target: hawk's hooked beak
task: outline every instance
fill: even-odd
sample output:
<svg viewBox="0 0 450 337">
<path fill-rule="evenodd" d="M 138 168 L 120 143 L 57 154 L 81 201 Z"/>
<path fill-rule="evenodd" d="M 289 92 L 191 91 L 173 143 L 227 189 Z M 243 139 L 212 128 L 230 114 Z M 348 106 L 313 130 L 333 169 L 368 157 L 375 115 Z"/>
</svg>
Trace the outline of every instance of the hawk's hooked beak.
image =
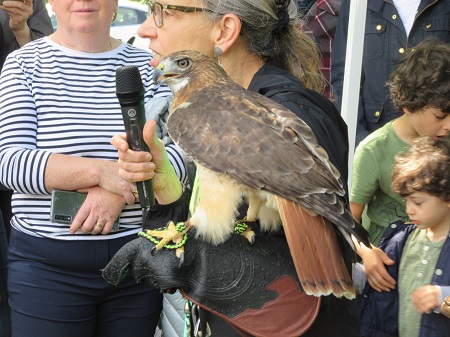
<svg viewBox="0 0 450 337">
<path fill-rule="evenodd" d="M 153 77 L 155 85 L 156 84 L 160 84 L 161 81 L 162 83 L 165 78 L 165 75 L 163 69 L 164 69 L 164 65 L 165 64 L 161 63 L 154 69 Z"/>
<path fill-rule="evenodd" d="M 154 72 L 153 76 L 155 84 L 161 84 L 165 83 L 165 81 L 171 78 L 175 78 L 180 76 L 180 74 L 176 72 L 171 72 L 170 69 L 170 64 L 168 67 L 167 71 L 165 70 L 165 66 L 164 62 L 160 62 L 158 66 L 154 69 Z"/>
</svg>

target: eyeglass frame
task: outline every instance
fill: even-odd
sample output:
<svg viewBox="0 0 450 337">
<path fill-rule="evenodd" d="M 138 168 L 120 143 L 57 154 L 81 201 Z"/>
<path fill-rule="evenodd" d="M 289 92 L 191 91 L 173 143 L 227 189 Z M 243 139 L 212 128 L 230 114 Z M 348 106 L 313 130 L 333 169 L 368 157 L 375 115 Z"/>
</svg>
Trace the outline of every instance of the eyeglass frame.
<svg viewBox="0 0 450 337">
<path fill-rule="evenodd" d="M 212 13 L 213 11 L 207 8 L 206 8 L 187 6 L 170 5 L 168 4 L 164 5 L 159 2 L 154 2 L 150 0 L 147 0 L 146 3 L 148 7 L 148 16 L 152 15 L 155 23 L 156 27 L 161 28 L 163 25 L 163 17 L 164 13 L 163 10 L 167 9 L 172 10 L 174 10 L 186 13 L 201 12 L 210 12 Z M 154 7 L 155 5 L 160 6 L 161 10 L 160 20 L 160 24 L 159 25 L 155 14 Z"/>
</svg>

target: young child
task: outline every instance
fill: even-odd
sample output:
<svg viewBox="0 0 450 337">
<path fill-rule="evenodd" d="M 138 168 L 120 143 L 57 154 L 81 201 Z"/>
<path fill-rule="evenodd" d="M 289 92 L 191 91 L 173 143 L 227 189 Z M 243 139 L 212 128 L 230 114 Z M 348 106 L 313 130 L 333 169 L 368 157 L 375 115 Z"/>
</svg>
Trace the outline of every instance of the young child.
<svg viewBox="0 0 450 337">
<path fill-rule="evenodd" d="M 405 204 L 401 197 L 392 191 L 391 186 L 392 167 L 395 155 L 408 149 L 415 139 L 421 136 L 446 136 L 450 131 L 450 45 L 438 41 L 434 39 L 427 39 L 408 52 L 390 76 L 389 83 L 392 98 L 398 109 L 403 110 L 404 114 L 371 134 L 360 143 L 355 152 L 350 200 L 350 205 L 353 215 L 357 221 L 362 221 L 362 225 L 368 230 L 372 244 L 376 246 L 388 225 L 397 220 L 407 221 L 408 217 L 405 211 Z M 394 262 L 376 248 L 372 249 L 357 245 L 357 250 L 364 262 L 369 284 L 378 291 L 391 289 L 395 289 L 395 281 L 386 271 L 385 265 L 389 265 Z"/>
<path fill-rule="evenodd" d="M 360 303 L 361 325 L 362 336 L 435 337 L 448 337 L 450 333 L 450 319 L 441 314 L 441 306 L 445 297 L 450 295 L 450 217 L 450 139 L 446 138 L 441 139 L 430 137 L 424 137 L 415 142 L 407 153 L 397 156 L 393 167 L 392 190 L 406 200 L 406 212 L 411 222 L 406 224 L 399 220 L 388 227 L 381 240 L 379 246 L 396 264 L 387 267 L 390 274 L 397 282 L 397 289 L 386 292 L 378 292 L 366 284 Z"/>
</svg>

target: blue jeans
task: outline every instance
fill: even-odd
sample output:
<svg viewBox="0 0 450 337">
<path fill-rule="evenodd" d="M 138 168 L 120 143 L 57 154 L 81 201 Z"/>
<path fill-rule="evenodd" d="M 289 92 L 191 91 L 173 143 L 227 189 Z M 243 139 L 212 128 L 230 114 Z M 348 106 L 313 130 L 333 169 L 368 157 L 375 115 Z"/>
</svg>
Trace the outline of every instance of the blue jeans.
<svg viewBox="0 0 450 337">
<path fill-rule="evenodd" d="M 11 337 L 10 309 L 8 304 L 7 279 L 7 250 L 8 246 L 7 237 L 2 215 L 1 210 L 0 211 L 0 337 Z"/>
<path fill-rule="evenodd" d="M 127 237 L 109 240 L 81 241 L 66 241 L 34 237 L 12 229 L 9 246 L 8 266 L 9 301 L 11 309 L 12 337 L 44 336 L 49 337 L 121 337 L 125 336 L 142 337 L 153 337 L 162 308 L 162 294 L 156 289 L 151 287 L 146 283 L 137 284 L 130 276 L 117 286 L 110 285 L 102 278 L 101 269 L 105 267 L 111 258 L 123 245 L 135 237 Z"/>
</svg>

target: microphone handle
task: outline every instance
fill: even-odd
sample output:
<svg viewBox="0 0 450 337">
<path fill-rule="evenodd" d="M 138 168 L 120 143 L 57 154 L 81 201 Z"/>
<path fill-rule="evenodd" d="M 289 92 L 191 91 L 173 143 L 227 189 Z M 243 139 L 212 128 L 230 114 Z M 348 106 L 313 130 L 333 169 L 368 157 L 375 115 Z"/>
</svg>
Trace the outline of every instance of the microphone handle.
<svg viewBox="0 0 450 337">
<path fill-rule="evenodd" d="M 145 111 L 143 105 L 134 105 L 136 106 L 121 107 L 129 147 L 134 151 L 143 151 L 150 152 L 143 138 L 143 129 L 145 118 Z M 155 202 L 152 179 L 150 179 L 136 183 L 140 202 L 141 208 L 150 208 L 154 206 Z"/>
<path fill-rule="evenodd" d="M 152 208 L 155 204 L 154 193 L 153 188 L 153 184 L 151 179 L 145 181 L 139 182 L 136 183 L 141 207 L 146 209 L 148 208 Z M 143 198 L 140 197 L 143 196 Z"/>
</svg>

